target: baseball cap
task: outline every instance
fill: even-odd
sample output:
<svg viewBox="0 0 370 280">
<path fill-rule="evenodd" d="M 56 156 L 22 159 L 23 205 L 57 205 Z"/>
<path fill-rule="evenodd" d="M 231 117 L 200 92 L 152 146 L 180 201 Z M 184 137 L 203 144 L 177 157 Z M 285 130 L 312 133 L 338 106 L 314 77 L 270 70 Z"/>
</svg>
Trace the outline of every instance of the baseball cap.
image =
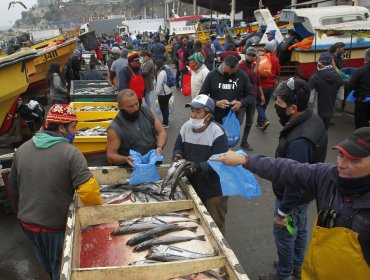
<svg viewBox="0 0 370 280">
<path fill-rule="evenodd" d="M 253 55 L 258 56 L 258 52 L 257 49 L 256 49 L 253 47 L 248 47 L 245 52 L 245 54 L 249 54 Z"/>
<path fill-rule="evenodd" d="M 322 53 L 319 58 L 319 61 L 322 65 L 326 66 L 331 64 L 333 59 L 332 53 L 331 55 L 329 52 L 324 52 L 326 53 Z"/>
<path fill-rule="evenodd" d="M 208 96 L 204 94 L 199 94 L 201 95 L 196 96 L 191 102 L 186 104 L 185 107 L 192 107 L 198 109 L 200 109 L 206 107 L 211 110 L 212 114 L 214 112 L 215 108 L 215 102 Z"/>
<path fill-rule="evenodd" d="M 333 149 L 337 149 L 347 156 L 351 158 L 357 159 L 362 158 L 369 156 L 370 156 L 370 128 L 368 127 L 364 127 L 356 130 L 346 139 L 338 144 L 339 145 L 334 146 Z"/>
<path fill-rule="evenodd" d="M 204 63 L 205 61 L 205 59 L 202 53 L 201 52 L 197 52 L 195 53 L 188 58 L 188 60 L 193 60 L 198 64 L 200 65 Z"/>
<path fill-rule="evenodd" d="M 112 54 L 120 54 L 120 50 L 118 46 L 117 48 L 116 46 L 112 48 L 111 51 Z"/>
<path fill-rule="evenodd" d="M 274 36 L 275 36 L 276 32 L 276 30 L 270 30 L 266 32 L 266 34 L 270 34 Z"/>
</svg>

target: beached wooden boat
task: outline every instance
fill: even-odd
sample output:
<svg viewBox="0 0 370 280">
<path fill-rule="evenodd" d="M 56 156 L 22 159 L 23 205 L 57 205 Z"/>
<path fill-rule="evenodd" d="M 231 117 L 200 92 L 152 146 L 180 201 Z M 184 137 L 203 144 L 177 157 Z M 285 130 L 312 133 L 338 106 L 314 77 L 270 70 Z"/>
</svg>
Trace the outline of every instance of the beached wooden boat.
<svg viewBox="0 0 370 280">
<path fill-rule="evenodd" d="M 31 49 L 22 49 L 21 51 L 11 55 L 0 58 L 0 82 L 1 86 L 0 97 L 0 128 L 4 121 L 7 116 L 9 110 L 17 97 L 27 89 L 29 82 L 29 71 L 32 73 L 33 69 L 32 64 L 33 59 L 37 56 L 37 52 Z M 26 66 L 27 61 L 31 61 L 29 69 Z"/>
<path fill-rule="evenodd" d="M 76 202 L 71 205 L 68 216 L 61 275 L 60 279 L 105 279 L 168 279 L 205 271 L 216 269 L 227 273 L 227 279 L 249 279 L 234 254 L 227 242 L 220 232 L 204 206 L 187 179 L 183 178 L 179 184 L 188 198 L 187 200 L 146 203 L 95 206 L 78 208 Z M 173 262 L 128 266 L 127 263 L 145 257 L 145 252 L 139 253 L 132 253 L 124 244 L 127 237 L 119 236 L 124 239 L 113 239 L 110 235 L 112 225 L 116 225 L 118 220 L 149 216 L 184 210 L 189 211 L 191 217 L 196 217 L 201 220 L 197 230 L 197 234 L 204 234 L 207 242 L 195 241 L 175 244 L 176 247 L 204 253 L 216 253 L 215 256 L 205 258 Z M 100 184 L 115 184 L 129 177 L 130 171 L 120 167 L 98 167 L 90 169 Z M 94 225 L 101 231 L 92 249 L 86 242 L 86 231 L 91 231 Z M 163 176 L 167 173 L 168 165 L 158 166 L 159 171 Z M 88 260 L 96 253 L 95 246 L 98 251 L 105 255 L 93 260 Z M 99 266 L 100 259 L 104 259 L 106 266 Z M 89 252 L 86 254 L 86 247 Z M 115 266 L 111 263 L 112 259 Z"/>
<path fill-rule="evenodd" d="M 48 88 L 47 79 L 47 72 L 51 63 L 54 62 L 58 62 L 62 69 L 71 57 L 73 52 L 76 48 L 78 39 L 76 38 L 67 40 L 62 43 L 52 47 L 47 47 L 37 50 L 38 56 L 33 62 L 35 69 L 35 73 L 30 75 L 29 76 L 29 86 L 25 94 L 36 94 L 39 92 Z"/>
</svg>

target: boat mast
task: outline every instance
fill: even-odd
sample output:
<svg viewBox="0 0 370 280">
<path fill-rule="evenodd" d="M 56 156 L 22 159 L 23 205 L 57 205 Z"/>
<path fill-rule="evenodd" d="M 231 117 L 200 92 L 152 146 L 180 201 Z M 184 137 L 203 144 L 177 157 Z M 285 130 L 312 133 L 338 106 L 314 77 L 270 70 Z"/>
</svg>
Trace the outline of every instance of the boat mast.
<svg viewBox="0 0 370 280">
<path fill-rule="evenodd" d="M 231 19 L 231 27 L 234 27 L 235 13 L 235 8 L 236 0 L 232 0 L 231 3 L 231 11 L 230 15 Z"/>
</svg>

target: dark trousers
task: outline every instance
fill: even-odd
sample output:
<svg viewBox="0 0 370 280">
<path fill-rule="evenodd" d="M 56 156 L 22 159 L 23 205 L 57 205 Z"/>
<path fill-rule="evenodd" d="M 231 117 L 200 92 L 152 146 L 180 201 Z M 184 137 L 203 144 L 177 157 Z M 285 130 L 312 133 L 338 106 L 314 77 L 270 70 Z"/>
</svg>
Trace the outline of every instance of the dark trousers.
<svg viewBox="0 0 370 280">
<path fill-rule="evenodd" d="M 225 225 L 225 219 L 227 211 L 228 197 L 224 196 L 219 196 L 215 197 L 207 198 L 204 203 L 209 213 L 219 229 L 222 234 L 225 235 L 225 230 L 226 232 Z"/>
<path fill-rule="evenodd" d="M 332 117 L 323 117 L 319 115 L 319 116 L 323 122 L 326 128 L 327 131 L 329 127 L 332 119 Z"/>
<path fill-rule="evenodd" d="M 238 113 L 238 118 L 241 126 L 243 124 L 244 116 L 245 115 L 246 122 L 245 125 L 243 135 L 241 139 L 241 144 L 247 144 L 248 142 L 248 137 L 253 123 L 253 119 L 255 114 L 256 108 L 256 101 L 250 104 L 247 104 L 245 108 L 241 108 Z"/>
<path fill-rule="evenodd" d="M 165 95 L 158 95 L 158 101 L 160 109 L 162 113 L 163 119 L 163 125 L 168 125 L 169 121 L 169 101 L 172 95 L 172 92 L 171 94 Z"/>
<path fill-rule="evenodd" d="M 42 266 L 44 271 L 52 275 L 52 280 L 56 280 L 60 278 L 61 263 L 62 259 L 65 231 L 51 232 L 33 232 L 26 229 L 22 227 L 23 231 L 25 234 L 38 260 Z"/>
<path fill-rule="evenodd" d="M 355 108 L 354 112 L 355 116 L 355 125 L 356 129 L 358 128 L 365 127 L 369 127 L 370 113 L 370 102 L 366 102 L 356 101 L 355 104 Z"/>
<path fill-rule="evenodd" d="M 179 67 L 178 62 L 176 65 L 175 63 L 176 69 L 176 86 L 179 87 L 180 87 L 180 80 L 181 72 L 179 71 Z"/>
</svg>

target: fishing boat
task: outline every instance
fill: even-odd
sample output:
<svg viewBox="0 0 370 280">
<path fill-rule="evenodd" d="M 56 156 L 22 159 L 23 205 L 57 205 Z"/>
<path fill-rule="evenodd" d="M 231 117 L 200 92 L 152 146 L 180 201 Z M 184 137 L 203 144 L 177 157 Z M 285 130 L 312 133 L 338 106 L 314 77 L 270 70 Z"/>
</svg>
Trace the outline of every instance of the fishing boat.
<svg viewBox="0 0 370 280">
<path fill-rule="evenodd" d="M 11 107 L 19 95 L 24 92 L 27 88 L 29 84 L 29 75 L 35 70 L 32 66 L 32 62 L 37 56 L 37 52 L 32 49 L 23 49 L 21 51 L 11 55 L 0 58 L 0 82 L 1 86 L 0 97 L 0 128 L 2 127 L 4 122 L 8 117 L 13 118 L 13 116 L 9 116 L 8 113 Z M 26 64 L 30 66 L 26 68 Z"/>
<path fill-rule="evenodd" d="M 33 61 L 35 69 L 35 73 L 29 75 L 29 86 L 26 92 L 26 94 L 34 95 L 48 88 L 47 79 L 47 72 L 51 63 L 54 62 L 58 62 L 62 69 L 70 58 L 73 52 L 76 48 L 78 39 L 77 38 L 73 38 L 51 47 L 47 47 L 37 50 L 38 57 Z"/>
<path fill-rule="evenodd" d="M 303 39 L 313 36 L 312 48 L 302 49 L 297 48 L 292 51 L 290 61 L 296 63 L 298 75 L 306 79 L 316 72 L 316 67 L 317 61 L 321 53 L 326 52 L 330 46 L 337 42 L 342 42 L 346 45 L 343 56 L 344 60 L 344 67 L 353 67 L 357 68 L 363 64 L 364 51 L 370 47 L 370 40 L 369 36 L 363 36 L 370 32 L 370 28 L 369 9 L 358 6 L 337 6 L 335 7 L 324 7 L 297 9 L 292 10 L 288 9 L 283 9 L 280 16 L 281 21 L 292 23 L 294 27 L 294 31 Z M 324 31 L 330 31 L 330 36 Z M 362 32 L 354 32 L 357 30 Z"/>
</svg>

